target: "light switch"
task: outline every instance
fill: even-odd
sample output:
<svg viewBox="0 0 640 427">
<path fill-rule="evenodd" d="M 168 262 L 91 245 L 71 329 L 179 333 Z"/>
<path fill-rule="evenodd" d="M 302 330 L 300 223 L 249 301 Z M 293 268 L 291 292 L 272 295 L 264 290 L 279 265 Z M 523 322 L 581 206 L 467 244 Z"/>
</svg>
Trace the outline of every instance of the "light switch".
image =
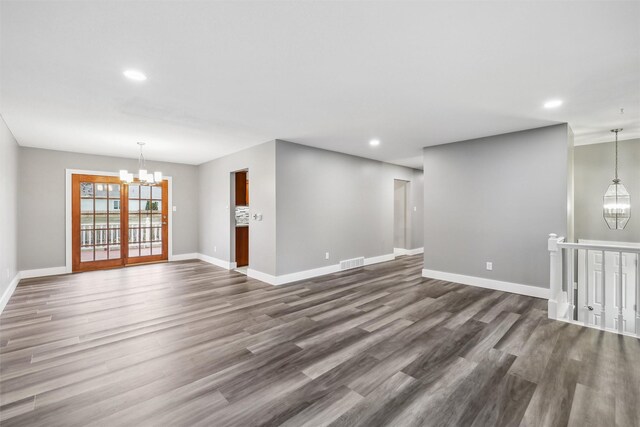
<svg viewBox="0 0 640 427">
<path fill-rule="evenodd" d="M 174 211 L 172 212 L 176 212 L 177 210 L 177 206 L 173 206 L 172 210 Z"/>
</svg>

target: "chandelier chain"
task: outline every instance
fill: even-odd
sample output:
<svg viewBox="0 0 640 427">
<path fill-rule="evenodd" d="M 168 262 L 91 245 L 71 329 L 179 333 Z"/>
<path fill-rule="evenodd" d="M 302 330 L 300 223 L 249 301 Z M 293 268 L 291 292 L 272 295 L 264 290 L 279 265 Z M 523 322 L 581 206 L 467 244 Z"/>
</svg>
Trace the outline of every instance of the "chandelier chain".
<svg viewBox="0 0 640 427">
<path fill-rule="evenodd" d="M 137 144 L 138 144 L 140 148 L 139 165 L 139 169 L 144 169 L 145 163 L 145 159 L 143 155 L 143 146 L 146 144 L 142 142 L 138 142 Z"/>
<path fill-rule="evenodd" d="M 624 130 L 621 128 L 617 128 L 619 129 L 611 129 L 611 132 L 615 133 L 615 161 L 614 174 L 615 172 L 614 183 L 615 183 L 619 182 L 618 173 L 618 132 Z"/>
</svg>

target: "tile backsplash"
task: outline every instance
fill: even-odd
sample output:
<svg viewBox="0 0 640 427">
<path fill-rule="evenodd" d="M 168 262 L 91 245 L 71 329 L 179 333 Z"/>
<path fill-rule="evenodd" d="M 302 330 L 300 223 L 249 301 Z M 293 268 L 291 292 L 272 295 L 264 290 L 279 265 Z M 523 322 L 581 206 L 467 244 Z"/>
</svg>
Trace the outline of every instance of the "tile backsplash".
<svg viewBox="0 0 640 427">
<path fill-rule="evenodd" d="M 249 207 L 245 206 L 236 206 L 235 209 L 235 215 L 236 225 L 248 225 L 249 223 Z"/>
</svg>

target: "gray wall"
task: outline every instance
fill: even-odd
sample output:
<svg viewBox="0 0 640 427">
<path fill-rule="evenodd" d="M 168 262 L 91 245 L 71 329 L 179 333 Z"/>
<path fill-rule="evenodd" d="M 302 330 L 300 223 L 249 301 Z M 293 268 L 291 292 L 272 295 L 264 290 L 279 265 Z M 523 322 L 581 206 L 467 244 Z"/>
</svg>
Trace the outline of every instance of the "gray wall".
<svg viewBox="0 0 640 427">
<path fill-rule="evenodd" d="M 21 147 L 19 163 L 19 254 L 19 269 L 24 270 L 65 266 L 65 169 L 73 169 L 116 172 L 120 169 L 137 170 L 137 160 Z M 173 254 L 194 253 L 198 248 L 198 212 L 197 208 L 198 184 L 197 166 L 161 162 L 147 161 L 148 169 L 160 169 L 165 176 L 172 176 L 173 190 L 173 205 L 177 207 L 177 211 L 173 213 Z"/>
<path fill-rule="evenodd" d="M 19 271 L 18 266 L 17 232 L 18 228 L 18 164 L 19 148 L 16 141 L 0 115 L 0 200 L 2 204 L 0 208 L 0 297 L 6 291 L 9 285 Z"/>
<path fill-rule="evenodd" d="M 553 126 L 424 148 L 424 208 L 425 222 L 424 237 L 425 245 L 424 264 L 426 269 L 492 279 L 547 288 L 549 279 L 549 266 L 547 239 L 549 233 L 567 234 L 568 228 L 567 214 L 569 159 L 569 130 L 566 124 Z M 484 264 L 488 261 L 493 262 L 493 271 L 487 271 Z"/>
<path fill-rule="evenodd" d="M 640 139 L 619 141 L 619 177 L 631 195 L 631 217 L 624 230 L 610 230 L 603 219 L 602 206 L 604 193 L 614 177 L 615 150 L 613 142 L 575 147 L 575 233 L 577 239 L 601 240 L 612 241 L 632 242 L 636 243 L 640 242 Z"/>
<path fill-rule="evenodd" d="M 568 141 L 567 164 L 567 230 L 566 237 L 568 242 L 575 242 L 575 161 L 575 157 L 574 134 L 570 127 L 568 127 Z"/>
<path fill-rule="evenodd" d="M 281 275 L 335 264 L 342 260 L 363 256 L 372 257 L 394 253 L 394 178 L 410 181 L 410 207 L 417 206 L 417 211 L 410 210 L 411 235 L 408 244 L 412 249 L 422 247 L 422 171 L 278 140 L 276 145 L 277 203 L 277 274 Z M 325 252 L 330 252 L 330 260 L 325 260 Z"/>
<path fill-rule="evenodd" d="M 249 169 L 249 184 L 250 214 L 259 213 L 263 215 L 263 221 L 256 221 L 251 218 L 249 224 L 249 268 L 268 274 L 275 275 L 276 240 L 275 231 L 276 225 L 275 140 L 199 165 L 199 232 L 200 236 L 199 253 L 225 261 L 233 262 L 235 258 L 231 250 L 234 240 L 231 234 L 232 224 L 230 220 L 233 206 L 231 172 L 244 169 Z"/>
</svg>

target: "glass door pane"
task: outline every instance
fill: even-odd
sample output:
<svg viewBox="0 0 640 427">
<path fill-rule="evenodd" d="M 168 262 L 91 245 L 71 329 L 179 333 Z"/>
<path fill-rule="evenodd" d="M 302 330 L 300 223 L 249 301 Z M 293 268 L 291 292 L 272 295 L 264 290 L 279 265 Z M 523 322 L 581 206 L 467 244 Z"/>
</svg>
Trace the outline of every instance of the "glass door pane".
<svg viewBox="0 0 640 427">
<path fill-rule="evenodd" d="M 122 265 L 122 257 L 120 232 L 121 216 L 121 194 L 122 186 L 117 178 L 91 175 L 72 175 L 72 228 L 73 271 L 82 271 L 108 267 Z"/>
<path fill-rule="evenodd" d="M 127 263 L 147 262 L 167 259 L 166 246 L 167 226 L 168 222 L 166 200 L 167 184 L 165 180 L 163 183 L 154 185 L 139 183 L 128 185 L 128 242 L 128 256 Z"/>
</svg>

